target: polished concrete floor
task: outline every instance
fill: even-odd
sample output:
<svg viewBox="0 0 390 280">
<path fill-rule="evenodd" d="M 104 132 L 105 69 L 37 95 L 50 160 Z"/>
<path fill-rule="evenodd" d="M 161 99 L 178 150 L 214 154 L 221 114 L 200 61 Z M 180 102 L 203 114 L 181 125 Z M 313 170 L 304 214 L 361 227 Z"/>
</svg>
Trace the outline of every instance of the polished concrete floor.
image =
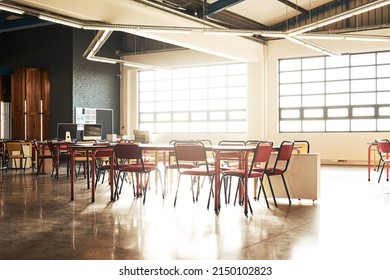
<svg viewBox="0 0 390 280">
<path fill-rule="evenodd" d="M 293 200 L 291 207 L 281 200 L 278 207 L 267 208 L 264 201 L 257 202 L 252 200 L 254 215 L 244 216 L 242 206 L 223 205 L 219 216 L 206 209 L 208 194 L 207 188 L 201 191 L 199 201 L 194 204 L 188 187 L 182 184 L 176 208 L 172 207 L 176 184 L 163 201 L 160 190 L 152 186 L 144 206 L 141 199 L 134 198 L 131 185 L 125 186 L 119 200 L 110 203 L 108 182 L 98 184 L 96 202 L 91 204 L 89 191 L 86 186 L 86 180 L 79 176 L 76 183 L 76 201 L 70 201 L 70 181 L 63 175 L 57 180 L 45 175 L 36 176 L 29 169 L 25 174 L 12 170 L 0 172 L 0 259 L 21 260 L 41 259 L 48 260 L 134 260 L 237 260 L 241 259 L 272 260 L 376 259 L 388 259 L 390 255 L 390 183 L 383 179 L 381 183 L 376 183 L 377 173 L 372 173 L 372 181 L 368 183 L 366 167 L 321 166 L 321 199 L 315 202 Z"/>
</svg>

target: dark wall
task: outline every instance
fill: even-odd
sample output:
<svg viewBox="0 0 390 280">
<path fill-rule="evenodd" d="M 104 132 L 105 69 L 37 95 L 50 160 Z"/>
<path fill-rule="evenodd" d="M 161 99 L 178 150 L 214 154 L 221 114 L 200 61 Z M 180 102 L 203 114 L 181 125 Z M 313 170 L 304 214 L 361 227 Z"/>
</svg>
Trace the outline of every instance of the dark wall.
<svg viewBox="0 0 390 280">
<path fill-rule="evenodd" d="M 50 108 L 51 112 L 50 121 L 50 136 L 56 136 L 56 124 L 59 122 L 72 122 L 72 28 L 56 25 L 49 25 L 51 26 L 40 27 L 4 33 L 0 33 L 0 66 L 14 69 L 26 67 L 32 67 L 45 68 L 49 69 L 50 77 L 50 93 L 51 97 Z"/>
<path fill-rule="evenodd" d="M 50 137 L 56 137 L 57 122 L 71 122 L 75 121 L 74 117 L 75 107 L 114 109 L 114 133 L 119 133 L 119 100 L 120 96 L 119 65 L 114 65 L 89 61 L 82 56 L 94 37 L 95 32 L 75 29 L 65 26 L 53 24 L 48 26 L 32 28 L 23 30 L 4 33 L 0 33 L 0 67 L 5 67 L 13 69 L 25 67 L 49 68 L 50 76 L 51 98 Z M 105 47 L 113 55 L 120 44 L 120 36 L 113 36 Z"/>
<path fill-rule="evenodd" d="M 113 133 L 119 133 L 119 123 L 120 77 L 120 68 L 119 64 L 110 64 L 90 61 L 82 57 L 95 35 L 94 31 L 87 33 L 83 30 L 74 29 L 73 78 L 73 107 L 105 109 L 113 109 L 114 121 Z M 108 41 L 105 43 L 104 48 L 99 54 L 106 57 L 115 58 L 115 53 L 120 47 L 120 43 L 121 37 L 117 34 L 113 33 Z"/>
</svg>

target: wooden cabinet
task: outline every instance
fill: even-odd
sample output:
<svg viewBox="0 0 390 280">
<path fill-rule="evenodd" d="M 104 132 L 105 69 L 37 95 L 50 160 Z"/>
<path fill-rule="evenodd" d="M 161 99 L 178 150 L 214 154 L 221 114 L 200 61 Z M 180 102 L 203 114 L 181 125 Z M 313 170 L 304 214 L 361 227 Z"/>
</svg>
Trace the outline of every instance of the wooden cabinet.
<svg viewBox="0 0 390 280">
<path fill-rule="evenodd" d="M 47 139 L 49 135 L 50 105 L 50 83 L 48 70 L 36 68 L 21 68 L 15 70 L 11 82 L 11 99 L 12 121 L 12 139 L 19 139 L 30 140 L 35 139 L 40 140 Z"/>
</svg>

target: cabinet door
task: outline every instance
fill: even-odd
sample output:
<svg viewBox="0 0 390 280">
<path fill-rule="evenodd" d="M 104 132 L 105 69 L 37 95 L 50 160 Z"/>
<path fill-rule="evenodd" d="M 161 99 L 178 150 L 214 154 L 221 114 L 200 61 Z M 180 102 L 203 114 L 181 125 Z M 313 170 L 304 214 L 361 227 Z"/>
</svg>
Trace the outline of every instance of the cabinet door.
<svg viewBox="0 0 390 280">
<path fill-rule="evenodd" d="M 12 121 L 12 139 L 25 139 L 25 96 L 26 73 L 25 69 L 17 69 L 12 76 L 11 81 L 11 99 Z"/>
<path fill-rule="evenodd" d="M 26 139 L 29 140 L 36 139 L 41 140 L 41 100 L 41 70 L 36 68 L 27 68 L 26 71 L 26 125 Z"/>
</svg>

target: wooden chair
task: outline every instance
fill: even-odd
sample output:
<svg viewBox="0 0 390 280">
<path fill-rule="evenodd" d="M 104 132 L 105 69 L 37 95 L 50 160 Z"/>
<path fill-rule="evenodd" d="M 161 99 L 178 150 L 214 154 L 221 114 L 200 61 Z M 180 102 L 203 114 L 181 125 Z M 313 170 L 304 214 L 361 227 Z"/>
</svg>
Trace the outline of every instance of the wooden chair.
<svg viewBox="0 0 390 280">
<path fill-rule="evenodd" d="M 32 159 L 32 155 L 25 155 L 23 147 L 23 142 L 21 141 L 7 141 L 5 144 L 8 162 L 7 160 L 7 172 L 9 168 L 9 161 L 13 161 L 15 169 L 17 170 L 18 163 L 19 161 L 20 166 L 18 167 L 22 168 L 23 165 L 23 167 L 24 173 L 26 168 L 28 159 Z"/>
<path fill-rule="evenodd" d="M 53 162 L 53 157 L 54 155 L 50 151 L 50 154 L 46 154 L 45 155 L 44 150 L 42 154 L 38 143 L 36 139 L 34 139 L 33 142 L 33 146 L 35 150 L 36 154 L 37 169 L 36 176 L 38 176 L 42 167 L 44 160 L 49 159 Z M 54 165 L 53 168 L 54 170 Z M 53 174 L 53 169 L 52 172 Z"/>
</svg>

